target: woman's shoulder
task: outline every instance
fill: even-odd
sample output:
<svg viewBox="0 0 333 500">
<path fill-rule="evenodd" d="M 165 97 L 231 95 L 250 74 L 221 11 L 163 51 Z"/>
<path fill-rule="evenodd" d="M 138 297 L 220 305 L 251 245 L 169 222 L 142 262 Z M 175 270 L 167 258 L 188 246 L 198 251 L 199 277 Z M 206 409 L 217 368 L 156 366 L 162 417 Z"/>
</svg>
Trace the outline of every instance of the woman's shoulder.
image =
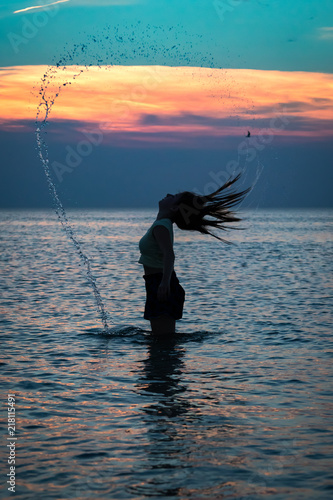
<svg viewBox="0 0 333 500">
<path fill-rule="evenodd" d="M 172 232 L 173 226 L 173 224 L 171 220 L 167 218 L 162 218 L 164 219 L 159 219 L 155 220 L 151 227 L 152 228 L 157 227 L 155 226 L 161 225 L 167 228 L 171 232 Z"/>
</svg>

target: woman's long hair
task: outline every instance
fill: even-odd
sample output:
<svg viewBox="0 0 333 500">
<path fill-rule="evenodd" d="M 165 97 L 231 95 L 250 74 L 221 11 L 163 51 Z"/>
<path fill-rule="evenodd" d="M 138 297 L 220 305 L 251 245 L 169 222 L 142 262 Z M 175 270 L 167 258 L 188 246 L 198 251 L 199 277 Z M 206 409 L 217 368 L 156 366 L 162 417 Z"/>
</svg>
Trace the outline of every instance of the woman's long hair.
<svg viewBox="0 0 333 500">
<path fill-rule="evenodd" d="M 240 203 L 244 198 L 251 188 L 239 192 L 235 191 L 229 191 L 230 186 L 240 179 L 240 173 L 235 178 L 231 178 L 222 186 L 212 193 L 204 196 L 191 192 L 183 192 L 180 200 L 179 205 L 173 220 L 181 230 L 187 230 L 198 231 L 201 233 L 210 235 L 226 243 L 230 244 L 230 242 L 216 235 L 209 230 L 211 228 L 219 229 L 224 231 L 230 229 L 241 229 L 239 228 L 225 225 L 227 224 L 241 221 L 230 208 Z"/>
</svg>

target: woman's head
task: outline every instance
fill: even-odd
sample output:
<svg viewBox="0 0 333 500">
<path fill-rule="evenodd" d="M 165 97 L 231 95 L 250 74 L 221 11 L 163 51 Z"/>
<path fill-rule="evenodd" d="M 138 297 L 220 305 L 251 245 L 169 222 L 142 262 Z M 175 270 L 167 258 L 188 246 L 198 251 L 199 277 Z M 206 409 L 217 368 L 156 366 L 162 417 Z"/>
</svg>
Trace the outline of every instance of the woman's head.
<svg viewBox="0 0 333 500">
<path fill-rule="evenodd" d="M 228 191 L 228 188 L 240 178 L 240 173 L 235 178 L 228 181 L 221 187 L 211 194 L 203 196 L 195 193 L 186 191 L 175 195 L 169 195 L 160 201 L 170 205 L 172 213 L 172 219 L 180 229 L 185 230 L 199 231 L 200 233 L 209 234 L 229 244 L 229 242 L 221 238 L 210 231 L 211 227 L 223 230 L 232 229 L 236 228 L 224 225 L 242 220 L 234 215 L 236 214 L 230 208 L 241 202 L 250 189 L 250 188 L 240 192 L 232 191 Z"/>
<path fill-rule="evenodd" d="M 183 193 L 178 193 L 174 195 L 168 193 L 164 198 L 159 201 L 159 207 L 160 211 L 173 213 L 178 207 L 181 197 Z"/>
</svg>

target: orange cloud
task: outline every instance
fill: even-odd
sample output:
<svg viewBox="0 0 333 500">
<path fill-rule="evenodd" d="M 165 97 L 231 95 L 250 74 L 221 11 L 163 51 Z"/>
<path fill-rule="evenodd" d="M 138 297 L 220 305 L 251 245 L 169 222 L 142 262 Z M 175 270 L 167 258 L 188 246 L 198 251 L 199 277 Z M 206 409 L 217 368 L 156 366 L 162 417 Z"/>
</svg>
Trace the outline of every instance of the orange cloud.
<svg viewBox="0 0 333 500">
<path fill-rule="evenodd" d="M 287 118 L 288 124 L 275 133 L 285 135 L 308 136 L 332 136 L 333 76 L 329 74 L 298 72 L 289 72 L 237 69 L 217 69 L 182 67 L 148 66 L 134 66 L 92 67 L 87 70 L 82 67 L 72 66 L 67 69 L 55 68 L 48 69 L 44 66 L 20 66 L 0 69 L 1 84 L 0 128 L 18 127 L 21 122 L 34 121 L 40 97 L 39 93 L 41 78 L 45 73 L 51 78 L 46 95 L 50 103 L 60 87 L 60 92 L 53 105 L 49 119 L 53 121 L 68 120 L 76 122 L 78 128 L 101 126 L 102 130 L 112 132 L 172 133 L 183 134 L 224 136 L 229 135 L 243 135 L 249 126 L 252 134 L 270 126 L 279 112 Z M 44 116 L 42 107 L 40 117 Z M 71 82 L 64 86 L 65 81 Z"/>
</svg>

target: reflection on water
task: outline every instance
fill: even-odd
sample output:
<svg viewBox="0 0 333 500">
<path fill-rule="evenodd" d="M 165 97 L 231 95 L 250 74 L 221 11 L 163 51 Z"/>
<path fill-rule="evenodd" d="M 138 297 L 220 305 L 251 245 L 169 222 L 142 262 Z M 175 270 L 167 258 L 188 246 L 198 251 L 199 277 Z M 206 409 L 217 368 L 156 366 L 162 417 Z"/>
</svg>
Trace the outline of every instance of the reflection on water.
<svg viewBox="0 0 333 500">
<path fill-rule="evenodd" d="M 138 374 L 138 382 L 136 386 L 138 393 L 146 397 L 146 404 L 141 408 L 144 414 L 143 419 L 147 428 L 147 437 L 148 443 L 145 449 L 145 457 L 139 467 L 144 476 L 146 470 L 151 470 L 149 477 L 131 486 L 130 490 L 134 494 L 138 494 L 150 496 L 156 494 L 168 496 L 177 496 L 180 487 L 175 486 L 175 480 L 186 479 L 186 465 L 181 459 L 187 451 L 186 441 L 182 439 L 177 430 L 181 424 L 190 419 L 191 405 L 184 394 L 186 386 L 182 381 L 182 370 L 184 366 L 183 358 L 185 354 L 184 348 L 180 345 L 176 335 L 168 339 L 150 337 L 147 342 L 147 358 L 142 361 L 142 370 Z M 165 480 L 166 475 L 168 476 L 168 484 Z M 177 424 L 173 425 L 174 420 Z"/>
<path fill-rule="evenodd" d="M 144 409 L 148 414 L 173 417 L 179 416 L 186 411 L 186 401 L 181 401 L 181 394 L 186 390 L 180 383 L 183 364 L 182 359 L 186 351 L 181 346 L 177 345 L 179 342 L 177 336 L 173 336 L 169 338 L 155 338 L 151 336 L 148 342 L 148 357 L 143 362 L 143 373 L 139 378 L 138 389 L 146 394 L 150 394 L 158 400 Z"/>
<path fill-rule="evenodd" d="M 105 333 L 99 322 L 93 298 L 73 252 L 51 213 L 33 212 L 6 212 L 1 217 L 2 285 L 2 401 L 6 401 L 8 392 L 16 393 L 17 427 L 17 499 L 98 498 L 106 499 L 183 498 L 195 499 L 242 498 L 313 499 L 330 497 L 332 450 L 332 355 L 330 300 L 331 292 L 331 212 L 259 212 L 248 214 L 249 229 L 235 234 L 236 246 L 229 248 L 200 236 L 186 237 L 186 245 L 182 245 L 182 232 L 176 232 L 177 273 L 187 293 L 184 318 L 178 325 L 179 333 L 169 338 L 155 338 L 149 332 L 149 324 L 143 320 L 144 289 L 137 244 L 153 215 L 147 212 L 97 212 L 71 214 L 100 285 L 104 300 L 116 326 Z M 190 247 L 195 263 L 186 251 Z M 126 220 L 126 230 L 118 223 Z"/>
</svg>

